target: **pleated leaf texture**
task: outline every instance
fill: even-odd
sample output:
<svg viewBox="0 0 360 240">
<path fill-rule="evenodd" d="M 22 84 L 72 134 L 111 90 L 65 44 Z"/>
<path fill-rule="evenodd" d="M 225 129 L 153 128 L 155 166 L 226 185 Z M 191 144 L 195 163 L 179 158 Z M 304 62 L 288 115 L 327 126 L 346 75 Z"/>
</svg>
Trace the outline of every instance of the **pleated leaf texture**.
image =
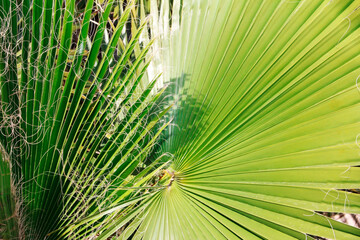
<svg viewBox="0 0 360 240">
<path fill-rule="evenodd" d="M 298 1 L 191 0 L 175 1 L 140 1 L 146 3 L 143 12 L 149 9 L 152 17 L 150 28 L 151 35 L 157 39 L 154 43 L 152 61 L 148 69 L 149 75 L 159 72 L 164 72 L 158 83 L 168 83 L 168 101 L 175 103 L 168 116 L 173 122 L 165 131 L 159 151 L 173 154 L 173 161 L 168 171 L 172 178 L 167 187 L 152 197 L 128 228 L 128 234 L 120 239 L 126 239 L 134 231 L 134 239 L 309 239 L 319 236 L 331 239 L 360 239 L 360 229 L 330 219 L 319 213 L 328 212 L 360 213 L 360 196 L 354 193 L 360 186 L 359 151 L 358 136 L 360 128 L 360 95 L 358 83 L 360 74 L 360 1 L 314 1 L 310 0 Z"/>
<path fill-rule="evenodd" d="M 360 131 L 360 0 L 297 1 L 281 0 L 141 0 L 118 6 L 119 19 L 110 41 L 106 45 L 107 19 L 116 15 L 111 0 L 94 11 L 92 0 L 88 1 L 85 8 L 77 48 L 77 60 L 72 61 L 69 54 L 70 45 L 65 32 L 71 32 L 75 0 L 67 0 L 63 9 L 61 0 L 54 2 L 54 7 L 42 5 L 44 1 L 34 1 L 31 11 L 33 20 L 13 14 L 17 2 L 2 0 L 2 19 L 7 19 L 9 36 L 17 36 L 14 23 L 31 25 L 31 45 L 16 55 L 2 49 L 1 74 L 2 142 L 1 180 L 2 206 L 10 205 L 3 218 L 18 208 L 20 196 L 24 226 L 11 218 L 5 233 L 28 231 L 26 239 L 152 239 L 156 240 L 281 239 L 360 239 L 359 229 L 326 217 L 324 213 L 335 212 L 360 214 L 360 155 L 358 140 Z M 89 44 L 85 16 L 99 23 L 84 63 L 82 44 Z M 17 39 L 1 35 L 8 46 L 16 46 Z M 114 111 L 107 110 L 120 100 L 127 101 Z M 113 57 L 114 51 L 122 46 L 123 57 Z M 13 112 L 17 110 L 24 121 L 18 124 Z M 75 68 L 76 72 L 66 71 L 64 61 Z M 48 28 L 56 29 L 49 32 L 51 42 L 44 41 Z M 48 44 L 50 51 L 45 57 L 41 49 Z M 91 17 L 98 12 L 102 14 L 100 19 Z M 123 87 L 123 96 L 114 90 Z M 125 68 L 111 67 L 113 62 Z M 47 76 L 46 81 L 33 76 Z M 25 30 L 20 37 L 30 36 Z M 131 27 L 121 28 L 122 23 Z M 122 120 L 117 124 L 118 114 Z M 97 6 L 104 1 L 95 1 Z"/>
</svg>

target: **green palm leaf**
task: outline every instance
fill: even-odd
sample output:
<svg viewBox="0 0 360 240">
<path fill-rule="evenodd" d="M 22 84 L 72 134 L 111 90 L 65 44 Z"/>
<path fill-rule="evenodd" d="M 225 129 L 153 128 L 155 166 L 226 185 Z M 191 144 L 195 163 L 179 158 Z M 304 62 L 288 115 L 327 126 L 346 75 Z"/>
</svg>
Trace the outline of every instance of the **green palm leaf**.
<svg viewBox="0 0 360 240">
<path fill-rule="evenodd" d="M 324 216 L 318 212 L 342 212 L 359 214 L 360 196 L 346 190 L 359 187 L 360 180 L 359 163 L 359 147 L 357 143 L 360 116 L 358 112 L 360 99 L 357 81 L 359 74 L 359 7 L 360 1 L 190 1 L 167 1 L 149 1 L 152 17 L 151 34 L 159 39 L 153 46 L 154 61 L 150 64 L 148 74 L 159 71 L 164 72 L 160 82 L 170 83 L 168 94 L 177 94 L 168 101 L 176 103 L 170 114 L 174 122 L 165 132 L 166 138 L 159 151 L 173 153 L 174 159 L 169 171 L 173 172 L 175 180 L 158 195 L 152 196 L 153 202 L 144 208 L 141 222 L 133 220 L 138 228 L 132 228 L 136 239 L 302 239 L 318 236 L 334 239 L 354 239 L 360 236 L 360 230 L 335 221 Z"/>
<path fill-rule="evenodd" d="M 2 238 L 21 237 L 28 239 L 240 239 L 311 239 L 319 236 L 332 239 L 356 239 L 360 237 L 360 230 L 327 217 L 322 212 L 340 212 L 360 215 L 360 197 L 352 190 L 360 188 L 359 151 L 358 139 L 360 94 L 358 86 L 360 51 L 360 1 L 346 0 L 320 1 L 245 0 L 123 1 L 47 1 L 22 2 L 0 0 L 0 18 L 2 23 L 0 39 L 1 53 L 0 59 L 1 107 L 0 213 Z"/>
<path fill-rule="evenodd" d="M 105 3 L 87 1 L 85 5 L 77 4 L 75 0 L 61 1 L 43 0 L 21 3 L 4 1 L 0 2 L 2 30 L 1 39 L 1 134 L 2 155 L 1 164 L 1 238 L 56 239 L 66 235 L 70 231 L 73 238 L 81 239 L 85 233 L 90 236 L 97 234 L 93 230 L 107 224 L 105 219 L 91 216 L 103 209 L 114 209 L 108 213 L 117 214 L 121 208 L 113 208 L 117 204 L 132 207 L 145 197 L 138 197 L 139 193 L 152 195 L 147 183 L 158 171 L 156 163 L 146 167 L 142 167 L 145 158 L 152 148 L 157 137 L 168 124 L 160 119 L 168 109 L 163 109 L 153 113 L 155 117 L 149 112 L 165 89 L 158 92 L 154 88 L 157 78 L 140 88 L 139 84 L 149 64 L 145 57 L 152 43 L 140 46 L 139 39 L 143 26 L 136 30 L 127 43 L 121 49 L 118 44 L 120 38 L 125 38 L 124 30 L 135 1 L 120 6 L 123 11 L 112 24 L 113 28 L 109 28 L 108 19 L 118 5 L 111 0 Z M 136 57 L 134 51 L 135 45 L 138 49 Z M 90 221 L 79 221 L 84 218 Z M 22 28 L 17 32 L 18 25 Z M 96 31 L 90 30 L 96 26 Z"/>
</svg>

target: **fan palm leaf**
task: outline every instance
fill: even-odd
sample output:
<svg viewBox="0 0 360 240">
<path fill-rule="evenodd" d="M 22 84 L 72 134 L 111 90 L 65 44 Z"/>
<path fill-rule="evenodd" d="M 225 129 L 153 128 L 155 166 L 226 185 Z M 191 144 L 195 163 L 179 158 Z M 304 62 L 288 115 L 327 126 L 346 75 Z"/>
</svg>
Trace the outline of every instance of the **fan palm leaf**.
<svg viewBox="0 0 360 240">
<path fill-rule="evenodd" d="M 74 0 L 60 1 L 32 1 L 23 1 L 20 6 L 16 1 L 1 1 L 1 22 L 2 26 L 1 43 L 1 132 L 2 157 L 1 164 L 1 210 L 4 223 L 4 238 L 46 239 L 55 239 L 68 232 L 67 228 L 62 228 L 103 209 L 110 208 L 115 204 L 120 203 L 124 206 L 134 205 L 142 199 L 128 201 L 129 196 L 134 197 L 144 191 L 143 186 L 155 173 L 156 162 L 147 168 L 141 167 L 146 156 L 160 132 L 167 124 L 159 121 L 167 110 L 156 112 L 149 112 L 163 91 L 151 94 L 157 79 L 142 88 L 138 87 L 149 63 L 144 59 L 152 42 L 145 46 L 138 46 L 139 54 L 134 58 L 134 47 L 139 44 L 138 40 L 143 27 L 139 27 L 122 49 L 119 45 L 119 38 L 125 38 L 123 31 L 135 2 L 129 2 L 115 21 L 111 30 L 107 25 L 110 14 L 114 14 L 115 3 L 111 0 L 103 4 L 89 0 L 82 8 Z M 85 233 L 90 226 L 102 226 L 99 216 L 93 225 L 80 226 Z M 155 131 L 156 124 L 165 125 Z M 140 177 L 132 176 L 135 170 Z M 82 238 L 74 233 L 72 238 Z M 80 31 L 76 37 L 74 31 Z M 115 50 L 119 57 L 115 59 Z M 18 31 L 18 24 L 23 28 Z M 96 31 L 90 30 L 96 26 Z"/>
<path fill-rule="evenodd" d="M 175 120 L 164 133 L 165 137 L 159 151 L 173 153 L 174 159 L 168 170 L 173 179 L 167 187 L 152 197 L 152 203 L 145 207 L 139 220 L 134 220 L 130 227 L 135 239 L 303 239 L 319 236 L 334 239 L 357 239 L 360 235 L 360 230 L 325 217 L 321 212 L 342 212 L 359 214 L 359 195 L 352 193 L 350 189 L 358 188 L 360 183 L 358 133 L 360 116 L 359 109 L 359 41 L 360 1 L 187 1 L 148 1 L 143 11 L 150 9 L 152 20 L 150 27 L 151 34 L 159 39 L 152 47 L 154 56 L 148 70 L 149 77 L 158 72 L 164 73 L 158 83 L 170 83 L 167 94 L 174 94 L 167 100 L 175 104 L 169 116 Z M 101 240 L 110 234 L 103 234 Z"/>
<path fill-rule="evenodd" d="M 360 215 L 360 196 L 352 191 L 360 186 L 358 131 L 360 119 L 359 109 L 360 1 L 344 0 L 321 1 L 243 0 L 207 0 L 141 1 L 118 5 L 114 8 L 111 0 L 106 3 L 88 1 L 81 13 L 80 33 L 74 50 L 71 41 L 77 7 L 74 0 L 67 0 L 63 8 L 62 1 L 35 1 L 33 5 L 22 4 L 22 10 L 18 12 L 16 1 L 2 1 L 1 19 L 5 19 L 6 37 L 1 38 L 1 46 L 7 46 L 1 53 L 2 160 L 2 206 L 9 206 L 0 217 L 11 220 L 5 227 L 7 236 L 24 231 L 27 238 L 82 239 L 93 238 L 105 240 L 114 237 L 121 239 L 312 239 L 318 236 L 333 239 L 358 239 L 360 230 L 325 216 L 322 212 L 340 212 Z M 96 31 L 91 35 L 90 20 L 97 22 Z M 17 24 L 23 24 L 24 29 L 18 33 Z M 15 210 L 17 218 L 8 218 Z"/>
</svg>

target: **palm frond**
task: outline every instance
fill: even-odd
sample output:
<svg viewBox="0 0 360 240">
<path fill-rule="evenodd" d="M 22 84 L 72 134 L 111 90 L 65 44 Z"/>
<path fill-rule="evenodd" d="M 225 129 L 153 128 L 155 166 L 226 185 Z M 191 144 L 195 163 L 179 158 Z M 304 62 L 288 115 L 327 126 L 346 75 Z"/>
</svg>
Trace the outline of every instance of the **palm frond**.
<svg viewBox="0 0 360 240">
<path fill-rule="evenodd" d="M 171 185 L 152 197 L 152 203 L 144 207 L 141 221 L 134 219 L 134 239 L 305 239 L 318 236 L 334 239 L 354 239 L 360 236 L 360 230 L 328 218 L 318 212 L 342 212 L 359 214 L 360 196 L 347 190 L 359 188 L 360 183 L 358 133 L 360 116 L 358 112 L 360 99 L 357 81 L 359 74 L 359 19 L 359 1 L 173 1 L 155 1 L 149 1 L 152 18 L 150 28 L 151 34 L 159 39 L 152 47 L 154 56 L 147 73 L 151 76 L 157 72 L 164 72 L 159 82 L 170 83 L 168 94 L 175 94 L 167 100 L 175 104 L 174 109 L 169 112 L 174 123 L 163 133 L 166 137 L 159 151 L 173 154 L 174 160 L 169 169 L 174 179 Z"/>
<path fill-rule="evenodd" d="M 1 139 L 3 157 L 8 156 L 5 162 L 1 160 L 2 200 L 0 209 L 7 209 L 1 217 L 2 221 L 14 212 L 18 215 L 13 225 L 25 232 L 18 231 L 18 237 L 29 239 L 56 239 L 71 230 L 72 237 L 79 238 L 90 230 L 101 228 L 105 223 L 101 216 L 97 218 L 90 217 L 103 209 L 111 209 L 112 217 L 117 216 L 120 208 L 113 208 L 117 204 L 133 206 L 144 197 L 130 200 L 140 194 L 153 194 L 148 190 L 147 183 L 157 172 L 157 165 L 142 169 L 143 161 L 151 150 L 158 135 L 169 124 L 160 120 L 168 108 L 149 114 L 156 101 L 163 92 L 152 93 L 157 78 L 142 87 L 139 85 L 148 65 L 145 57 L 152 42 L 140 47 L 139 40 L 143 27 L 139 27 L 122 49 L 118 45 L 119 39 L 126 37 L 123 32 L 135 2 L 130 0 L 126 5 L 119 5 L 123 12 L 113 24 L 114 28 L 109 28 L 108 20 L 116 5 L 112 0 L 102 3 L 90 0 L 83 6 L 78 6 L 74 0 L 60 1 L 43 0 L 30 2 L 25 1 L 20 5 L 15 1 L 0 1 L 2 29 L 1 40 L 1 100 L 2 112 Z M 142 172 L 142 177 L 137 177 L 132 174 L 138 171 Z M 135 56 L 134 49 L 136 45 L 140 53 Z M 87 221 L 79 221 L 84 218 L 91 219 L 91 224 Z M 4 238 L 17 237 L 10 233 Z M 14 203 L 19 204 L 19 209 L 14 208 Z M 79 35 L 74 34 L 75 29 L 79 30 Z M 12 192 L 16 192 L 16 196 L 10 197 Z M 23 29 L 17 32 L 18 25 Z M 96 24 L 96 31 L 91 30 Z M 12 185 L 20 187 L 15 190 Z M 153 128 L 160 125 L 159 130 Z M 95 235 L 96 231 L 87 235 Z M 119 57 L 115 57 L 115 51 Z"/>
<path fill-rule="evenodd" d="M 336 212 L 360 214 L 360 197 L 353 189 L 360 189 L 359 150 L 358 139 L 360 98 L 358 85 L 360 52 L 360 0 L 304 1 L 263 0 L 255 1 L 183 0 L 115 1 L 35 0 L 31 3 L 0 0 L 0 18 L 2 23 L 0 35 L 1 132 L 0 187 L 0 217 L 4 238 L 19 237 L 30 239 L 194 239 L 309 239 L 320 237 L 335 239 L 357 239 L 360 235 L 359 229 L 337 221 L 322 214 Z"/>
</svg>

